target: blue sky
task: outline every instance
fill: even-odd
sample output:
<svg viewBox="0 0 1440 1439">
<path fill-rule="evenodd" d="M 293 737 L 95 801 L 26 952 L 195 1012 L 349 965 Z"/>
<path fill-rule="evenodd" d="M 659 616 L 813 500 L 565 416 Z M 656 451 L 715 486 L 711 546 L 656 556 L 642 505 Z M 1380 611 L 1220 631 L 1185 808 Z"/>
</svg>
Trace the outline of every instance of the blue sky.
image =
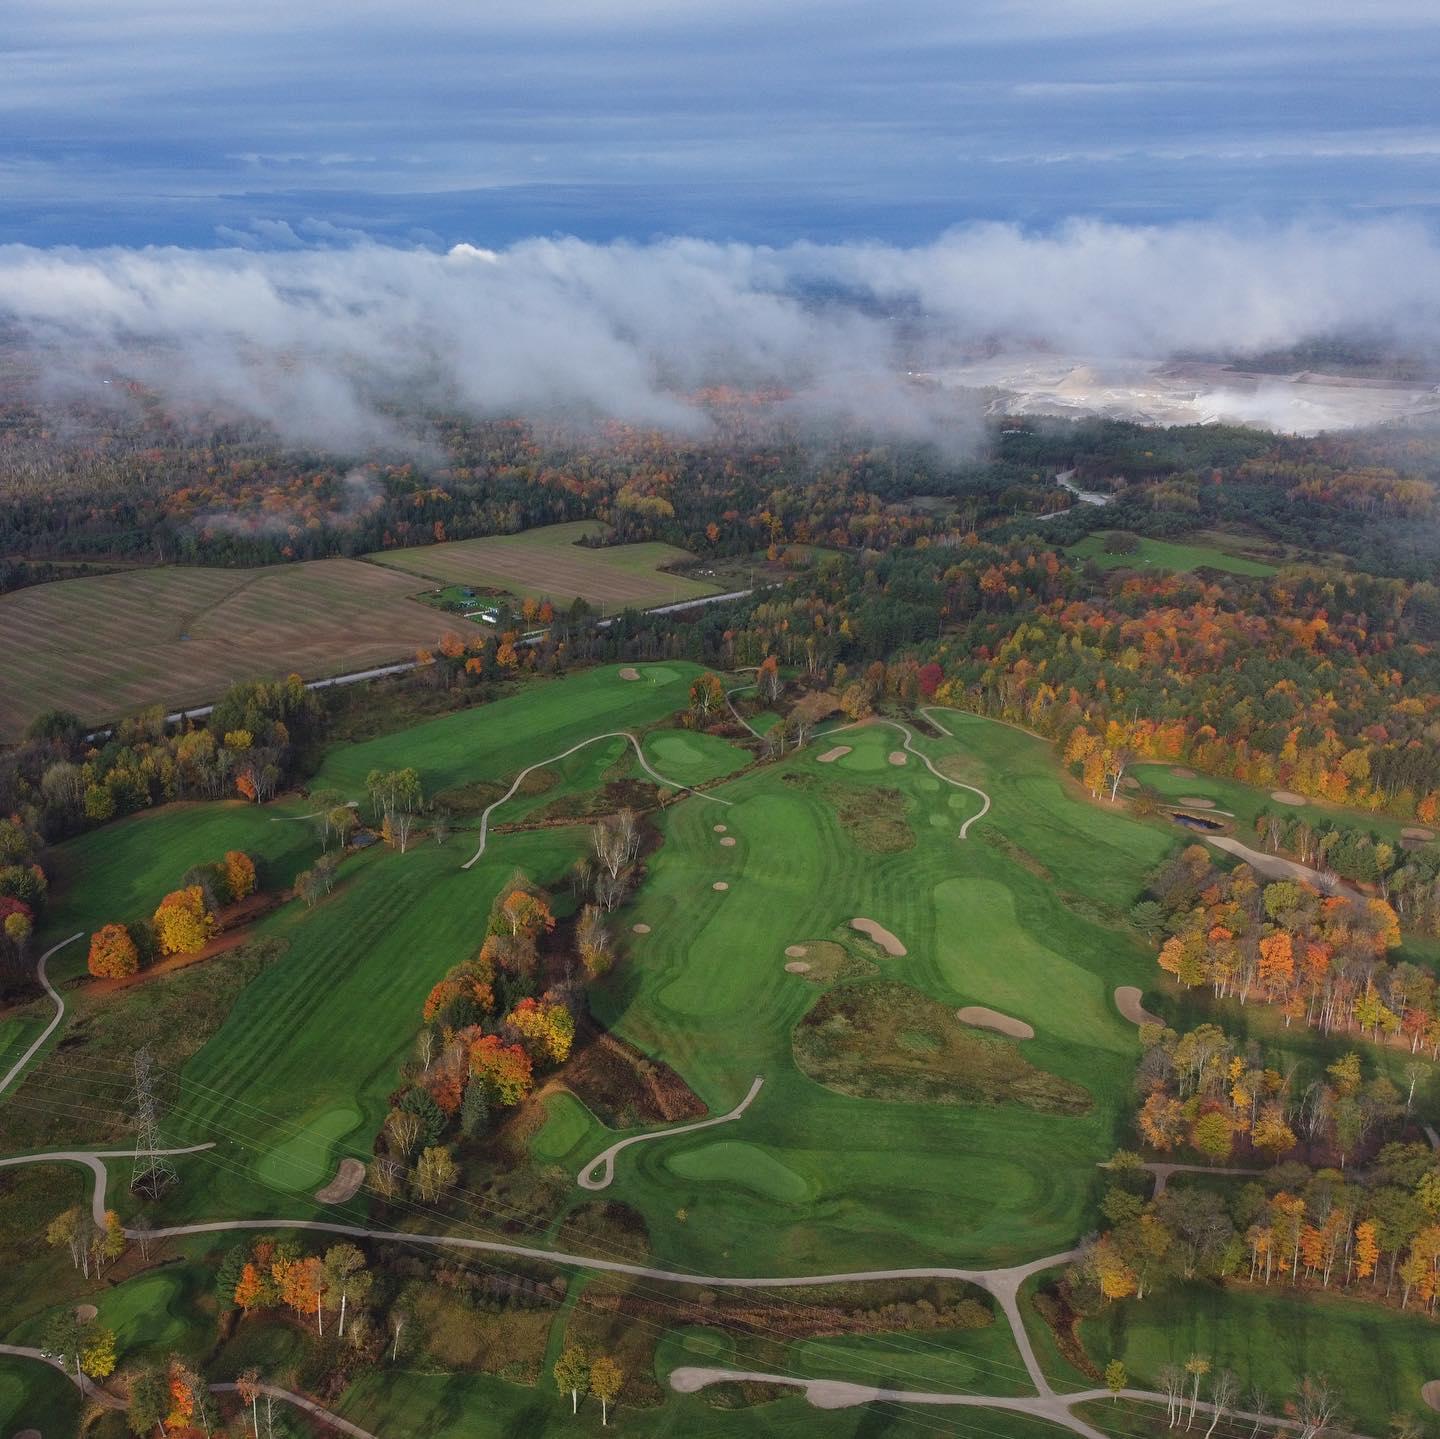
<svg viewBox="0 0 1440 1439">
<path fill-rule="evenodd" d="M 1417 216 L 1428 224 L 1440 202 L 1439 33 L 1432 4 L 1398 0 L 1171 4 L 1171 0 L 944 0 L 828 0 L 428 0 L 113 0 L 7 0 L 0 36 L 0 243 L 298 247 L 369 237 L 391 243 L 507 245 L 528 235 L 565 233 L 596 241 L 673 234 L 774 244 L 869 239 L 910 246 L 977 218 L 1041 227 L 1078 214 L 1130 225 L 1198 218 Z"/>
</svg>

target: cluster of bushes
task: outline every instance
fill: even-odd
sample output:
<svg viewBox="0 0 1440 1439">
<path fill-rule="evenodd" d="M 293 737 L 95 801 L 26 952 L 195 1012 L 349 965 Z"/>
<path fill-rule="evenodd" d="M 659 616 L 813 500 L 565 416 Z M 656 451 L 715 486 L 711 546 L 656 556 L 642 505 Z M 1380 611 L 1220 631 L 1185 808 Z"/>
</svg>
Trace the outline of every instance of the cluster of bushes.
<svg viewBox="0 0 1440 1439">
<path fill-rule="evenodd" d="M 231 850 L 218 862 L 193 866 L 183 878 L 181 887 L 165 895 L 149 921 L 106 924 L 92 934 L 88 959 L 89 972 L 99 978 L 126 978 L 159 956 L 199 952 L 221 927 L 219 911 L 252 895 L 257 887 L 257 871 L 253 860 L 245 851 Z"/>
</svg>

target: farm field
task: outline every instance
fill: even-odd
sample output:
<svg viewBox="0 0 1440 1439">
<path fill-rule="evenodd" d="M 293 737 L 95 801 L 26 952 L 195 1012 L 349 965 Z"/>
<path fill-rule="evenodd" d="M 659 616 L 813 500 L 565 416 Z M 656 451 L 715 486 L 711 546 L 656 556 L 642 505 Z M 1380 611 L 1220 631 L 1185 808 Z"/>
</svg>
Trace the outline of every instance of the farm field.
<svg viewBox="0 0 1440 1439">
<path fill-rule="evenodd" d="M 0 596 L 0 625 L 8 639 L 0 654 L 0 740 L 17 738 L 29 721 L 48 709 L 65 708 L 96 724 L 157 702 L 171 709 L 211 702 L 237 680 L 297 671 L 308 680 L 406 658 L 419 646 L 434 644 L 452 621 L 412 599 L 413 582 L 394 572 L 345 558 L 253 569 L 157 568 L 53 582 Z"/>
<path fill-rule="evenodd" d="M 1091 561 L 1101 568 L 1162 569 L 1183 572 L 1204 568 L 1245 576 L 1267 576 L 1277 573 L 1276 566 L 1211 545 L 1178 543 L 1139 536 L 1137 548 L 1129 554 L 1107 553 L 1103 546 L 1105 532 L 1094 532 L 1069 548 L 1069 553 L 1079 559 Z"/>
<path fill-rule="evenodd" d="M 655 606 L 719 592 L 719 587 L 698 579 L 663 572 L 664 567 L 694 560 L 688 552 L 656 541 L 600 548 L 581 547 L 576 541 L 605 533 L 606 527 L 597 521 L 575 521 L 504 535 L 449 542 L 415 548 L 378 551 L 366 557 L 376 565 L 446 585 L 465 585 L 477 590 L 496 590 L 566 606 L 577 597 L 610 613 L 629 606 Z"/>
</svg>

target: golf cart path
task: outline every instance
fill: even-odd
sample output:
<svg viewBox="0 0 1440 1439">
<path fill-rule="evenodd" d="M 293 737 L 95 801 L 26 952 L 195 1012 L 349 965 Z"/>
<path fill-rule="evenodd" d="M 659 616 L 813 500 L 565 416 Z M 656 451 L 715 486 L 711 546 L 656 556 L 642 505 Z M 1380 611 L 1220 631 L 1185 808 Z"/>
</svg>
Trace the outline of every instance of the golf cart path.
<svg viewBox="0 0 1440 1439">
<path fill-rule="evenodd" d="M 973 785 L 956 780 L 940 771 L 930 759 L 913 744 L 914 735 L 908 727 L 895 720 L 877 718 L 859 723 L 877 723 L 899 730 L 904 738 L 903 749 L 918 758 L 935 777 L 959 789 L 968 791 L 980 797 L 983 802 L 980 810 L 961 825 L 957 838 L 966 839 L 970 826 L 986 815 L 991 807 L 991 798 L 987 792 Z M 948 737 L 955 739 L 954 735 L 934 720 L 930 721 Z"/>
<path fill-rule="evenodd" d="M 659 774 L 649 763 L 637 735 L 627 730 L 601 733 L 581 741 L 563 752 L 537 762 L 521 770 L 506 793 L 486 807 L 481 816 L 478 848 L 472 857 L 460 866 L 467 871 L 483 856 L 487 845 L 489 820 L 492 812 L 512 798 L 528 775 L 533 771 L 558 762 L 596 742 L 616 738 L 627 739 L 635 751 L 642 769 L 656 782 L 729 807 L 732 802 L 717 796 L 707 794 Z"/>
<path fill-rule="evenodd" d="M 60 1372 L 81 1391 L 85 1398 L 111 1410 L 124 1410 L 128 1408 L 128 1402 L 95 1384 L 88 1376 L 77 1375 L 59 1360 L 45 1353 L 40 1348 L 0 1343 L 0 1355 L 34 1360 L 46 1364 Z"/>
<path fill-rule="evenodd" d="M 732 700 L 733 695 L 758 688 L 758 681 L 744 685 L 738 686 L 725 692 L 726 704 L 735 720 L 745 728 L 752 736 L 763 740 L 765 736 L 763 732 L 756 729 L 735 707 Z"/>
<path fill-rule="evenodd" d="M 44 952 L 37 963 L 37 975 L 42 986 L 56 1007 L 56 1011 L 49 1023 L 4 1076 L 0 1080 L 0 1094 L 11 1084 L 58 1027 L 65 1013 L 64 1001 L 48 979 L 47 963 L 56 952 L 83 937 L 83 932 L 77 932 Z"/>
<path fill-rule="evenodd" d="M 726 1114 L 624 1138 L 611 1145 L 584 1167 L 577 1176 L 577 1183 L 586 1190 L 598 1191 L 609 1187 L 614 1178 L 614 1162 L 619 1153 L 630 1146 L 705 1129 L 739 1119 L 757 1096 L 764 1083 L 764 1076 L 756 1076 L 748 1092 L 738 1105 Z"/>
<path fill-rule="evenodd" d="M 357 1439 L 379 1439 L 375 1435 L 343 1418 L 302 1395 L 266 1383 L 258 1383 L 256 1387 L 261 1393 L 281 1399 L 299 1408 L 325 1424 Z M 216 1383 L 209 1386 L 212 1393 L 238 1392 L 238 1385 L 234 1383 Z"/>
<path fill-rule="evenodd" d="M 1334 875 L 1329 875 L 1286 858 L 1257 850 L 1230 836 L 1205 834 L 1203 838 L 1211 845 L 1241 859 L 1266 878 L 1272 880 L 1292 879 L 1309 884 L 1325 894 L 1342 897 L 1355 901 L 1363 900 L 1364 896 L 1356 889 Z"/>
</svg>

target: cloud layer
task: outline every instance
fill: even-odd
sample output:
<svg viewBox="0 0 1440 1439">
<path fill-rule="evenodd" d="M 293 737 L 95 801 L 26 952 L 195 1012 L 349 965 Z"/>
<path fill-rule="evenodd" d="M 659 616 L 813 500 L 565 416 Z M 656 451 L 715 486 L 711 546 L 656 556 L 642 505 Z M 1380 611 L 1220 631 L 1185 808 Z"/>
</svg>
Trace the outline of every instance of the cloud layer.
<svg viewBox="0 0 1440 1439">
<path fill-rule="evenodd" d="M 282 252 L 0 248 L 0 314 L 47 352 L 54 375 L 84 385 L 114 371 L 141 377 L 175 399 L 220 404 L 273 422 L 286 437 L 354 449 L 385 435 L 376 400 L 397 397 L 488 413 L 555 413 L 693 428 L 700 420 L 684 395 L 708 383 L 787 385 L 823 414 L 850 413 L 910 428 L 924 420 L 903 372 L 956 359 L 987 345 L 1044 346 L 1084 356 L 1162 357 L 1178 351 L 1260 350 L 1327 333 L 1361 330 L 1391 336 L 1410 348 L 1432 346 L 1440 300 L 1440 246 L 1421 226 L 1401 221 L 1237 227 L 1208 222 L 1146 229 L 1083 221 L 1040 235 L 1006 225 L 967 226 L 923 247 L 801 244 L 777 249 L 676 238 L 645 245 L 535 239 L 497 251 L 466 244 L 448 253 L 377 246 Z"/>
</svg>

